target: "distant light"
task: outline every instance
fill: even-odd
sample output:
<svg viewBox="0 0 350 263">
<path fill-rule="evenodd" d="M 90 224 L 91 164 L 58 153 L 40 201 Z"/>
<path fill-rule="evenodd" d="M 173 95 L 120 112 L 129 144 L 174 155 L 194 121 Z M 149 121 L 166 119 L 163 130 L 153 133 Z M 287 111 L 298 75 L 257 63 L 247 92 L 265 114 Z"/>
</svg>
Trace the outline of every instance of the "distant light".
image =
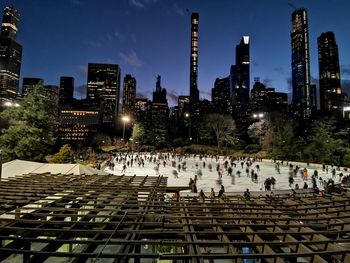
<svg viewBox="0 0 350 263">
<path fill-rule="evenodd" d="M 257 118 L 259 116 L 257 114 L 253 114 L 253 118 Z"/>
<path fill-rule="evenodd" d="M 131 121 L 129 120 L 131 119 L 127 116 L 123 116 L 122 119 L 122 121 L 127 122 Z"/>
<path fill-rule="evenodd" d="M 249 44 L 249 36 L 243 36 L 244 44 Z"/>
<path fill-rule="evenodd" d="M 185 117 L 188 118 L 190 116 L 189 113 L 185 113 Z"/>
<path fill-rule="evenodd" d="M 263 113 L 259 113 L 258 116 L 259 118 L 263 118 L 264 116 L 264 114 Z"/>
</svg>

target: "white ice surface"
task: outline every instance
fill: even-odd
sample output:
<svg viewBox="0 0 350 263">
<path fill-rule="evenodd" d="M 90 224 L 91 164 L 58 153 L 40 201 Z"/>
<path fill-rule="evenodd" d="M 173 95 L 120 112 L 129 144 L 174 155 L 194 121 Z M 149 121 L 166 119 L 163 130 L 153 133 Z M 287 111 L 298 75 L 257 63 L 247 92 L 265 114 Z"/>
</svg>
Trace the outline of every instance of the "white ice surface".
<svg viewBox="0 0 350 263">
<path fill-rule="evenodd" d="M 237 165 L 232 172 L 235 176 L 235 184 L 232 184 L 232 178 L 228 176 L 227 172 L 223 166 L 224 161 L 222 156 L 218 161 L 223 172 L 222 181 L 226 192 L 244 192 L 248 187 L 250 191 L 259 191 L 264 190 L 263 184 L 266 178 L 273 176 L 276 180 L 275 190 L 290 190 L 288 179 L 289 175 L 289 165 L 285 162 L 280 167 L 280 175 L 275 169 L 275 164 L 270 160 L 263 160 L 263 162 L 254 162 L 251 168 L 258 173 L 258 183 L 251 182 L 251 177 L 246 177 L 246 164 L 242 170 L 240 162 L 236 161 Z M 221 187 L 217 182 L 218 176 L 216 169 L 217 163 L 215 159 L 209 158 L 203 158 L 201 162 L 198 156 L 195 158 L 189 157 L 181 161 L 186 161 L 187 165 L 186 171 L 180 171 L 177 178 L 173 175 L 173 171 L 177 170 L 178 158 L 168 160 L 165 168 L 161 159 L 158 173 L 168 178 L 168 186 L 188 186 L 190 178 L 194 178 L 196 171 L 196 162 L 202 171 L 202 177 L 198 178 L 197 185 L 198 193 L 202 188 L 205 193 L 209 193 L 212 187 L 217 194 Z M 116 163 L 113 171 L 108 168 L 105 169 L 106 172 L 118 175 L 124 174 L 128 176 L 136 175 L 139 176 L 159 176 L 155 168 L 156 164 L 147 160 L 146 159 L 144 167 L 140 167 L 134 162 L 133 166 L 127 167 L 126 171 L 122 172 L 123 162 Z M 311 176 L 316 169 L 318 172 L 318 178 L 328 181 L 332 177 L 330 165 L 328 172 L 322 170 L 322 166 L 314 164 L 308 165 L 305 163 L 296 163 L 302 169 L 307 168 L 309 176 L 307 182 L 309 189 L 312 185 Z M 302 190 L 304 182 L 298 171 L 297 177 L 294 177 L 293 189 L 297 183 Z M 343 175 L 349 174 L 342 169 L 336 172 L 335 183 L 339 183 L 339 175 L 342 171 Z M 171 160 L 176 160 L 176 168 L 171 166 Z M 323 186 L 317 178 L 318 187 L 322 190 Z M 211 173 L 208 168 L 209 163 L 213 164 Z M 240 178 L 236 174 L 238 170 L 242 172 Z M 257 171 L 256 166 L 258 163 L 261 171 Z M 203 168 L 203 161 L 207 162 L 205 168 Z M 295 167 L 296 162 L 290 162 Z"/>
</svg>

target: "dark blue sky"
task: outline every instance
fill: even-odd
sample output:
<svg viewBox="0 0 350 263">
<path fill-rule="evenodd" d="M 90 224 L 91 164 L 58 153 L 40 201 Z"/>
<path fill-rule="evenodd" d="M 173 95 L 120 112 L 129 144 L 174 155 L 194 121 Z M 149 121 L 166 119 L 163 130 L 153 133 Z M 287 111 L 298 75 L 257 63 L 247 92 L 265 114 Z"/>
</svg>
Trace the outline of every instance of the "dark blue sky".
<svg viewBox="0 0 350 263">
<path fill-rule="evenodd" d="M 58 85 L 60 75 L 73 76 L 77 87 L 76 96 L 85 96 L 83 88 L 87 81 L 87 63 L 118 63 L 121 67 L 123 77 L 130 73 L 137 78 L 137 93 L 150 98 L 156 82 L 154 75 L 162 75 L 162 86 L 168 89 L 168 100 L 173 104 L 175 95 L 189 95 L 189 87 L 190 16 L 186 9 L 200 14 L 199 32 L 199 86 L 201 98 L 210 98 L 211 89 L 216 78 L 228 76 L 230 65 L 235 63 L 235 47 L 243 35 L 249 35 L 251 40 L 251 83 L 256 76 L 269 86 L 285 92 L 290 90 L 291 67 L 290 62 L 290 37 L 292 8 L 287 3 L 291 2 L 295 7 L 304 7 L 308 9 L 311 55 L 311 76 L 318 82 L 317 38 L 322 32 L 334 31 L 338 45 L 342 70 L 343 88 L 350 87 L 350 19 L 349 14 L 350 0 L 246 0 L 242 1 L 224 0 L 184 0 L 180 1 L 170 0 L 5 0 L 2 7 L 10 4 L 21 12 L 20 30 L 18 34 L 18 40 L 23 46 L 23 55 L 21 77 L 42 77 L 46 84 Z"/>
</svg>

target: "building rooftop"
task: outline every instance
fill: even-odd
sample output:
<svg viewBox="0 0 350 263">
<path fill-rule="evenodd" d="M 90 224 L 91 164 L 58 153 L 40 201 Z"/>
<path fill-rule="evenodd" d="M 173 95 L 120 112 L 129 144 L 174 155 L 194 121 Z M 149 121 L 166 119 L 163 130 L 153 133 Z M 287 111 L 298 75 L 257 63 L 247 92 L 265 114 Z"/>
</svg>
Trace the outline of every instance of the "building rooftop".
<svg viewBox="0 0 350 263">
<path fill-rule="evenodd" d="M 2 242 L 0 249 L 0 261 L 15 262 L 99 262 L 103 259 L 109 262 L 150 262 L 157 259 L 172 260 L 179 262 L 215 262 L 219 259 L 229 262 L 240 262 L 244 259 L 263 259 L 268 262 L 350 262 L 350 225 L 349 194 L 320 196 L 308 191 L 298 191 L 295 196 L 291 196 L 289 191 L 275 191 L 274 196 L 254 195 L 248 200 L 234 193 L 225 193 L 223 198 L 199 198 L 197 194 L 179 192 L 189 187 L 167 187 L 167 177 L 99 175 L 28 174 L 0 181 L 0 238 Z"/>
</svg>

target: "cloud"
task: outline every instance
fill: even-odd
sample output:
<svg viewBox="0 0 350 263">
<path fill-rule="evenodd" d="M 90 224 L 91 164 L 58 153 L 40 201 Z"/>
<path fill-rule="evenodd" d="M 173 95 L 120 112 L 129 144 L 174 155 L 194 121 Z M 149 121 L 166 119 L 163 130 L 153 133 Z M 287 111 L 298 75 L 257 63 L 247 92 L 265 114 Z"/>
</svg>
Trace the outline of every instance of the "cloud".
<svg viewBox="0 0 350 263">
<path fill-rule="evenodd" d="M 113 36 L 115 38 L 119 40 L 123 40 L 124 38 L 124 37 L 120 32 L 116 31 L 114 31 Z"/>
<path fill-rule="evenodd" d="M 350 76 L 350 65 L 341 65 L 341 74 L 344 76 Z"/>
<path fill-rule="evenodd" d="M 287 77 L 286 79 L 288 92 L 291 93 L 292 91 L 292 78 L 291 77 Z"/>
<path fill-rule="evenodd" d="M 77 85 L 74 89 L 74 98 L 81 99 L 85 98 L 86 97 L 87 85 L 85 84 L 82 85 L 78 86 Z"/>
<path fill-rule="evenodd" d="M 262 82 L 267 86 L 271 84 L 272 81 L 273 83 L 273 79 L 267 77 L 263 79 Z"/>
<path fill-rule="evenodd" d="M 348 79 L 343 79 L 341 84 L 342 86 L 341 85 L 342 89 L 342 92 L 345 92 L 346 94 L 350 94 L 350 80 Z"/>
<path fill-rule="evenodd" d="M 167 97 L 169 101 L 167 102 L 171 105 L 177 105 L 178 103 L 178 93 L 176 91 L 172 90 L 167 90 Z"/>
<path fill-rule="evenodd" d="M 119 54 L 121 58 L 124 62 L 126 64 L 135 67 L 140 67 L 144 64 L 143 63 L 138 57 L 135 51 L 132 51 L 127 53 L 120 52 Z"/>
<path fill-rule="evenodd" d="M 211 94 L 212 96 L 211 91 L 208 91 L 202 90 L 201 89 L 200 94 L 206 98 L 209 98 L 207 97 L 211 98 Z"/>
<path fill-rule="evenodd" d="M 276 72 L 280 74 L 285 74 L 288 72 L 283 68 L 285 67 L 279 66 L 273 69 L 275 72 Z"/>
<path fill-rule="evenodd" d="M 316 84 L 317 86 L 319 82 L 319 78 L 317 78 L 312 76 L 310 77 L 311 83 L 312 84 Z"/>
<path fill-rule="evenodd" d="M 136 97 L 139 98 L 147 98 L 147 99 L 151 97 L 152 95 L 152 91 L 137 91 L 136 93 Z"/>
<path fill-rule="evenodd" d="M 80 65 L 78 66 L 77 67 L 77 71 L 80 76 L 84 78 L 87 78 L 87 72 L 88 70 L 87 65 Z"/>
<path fill-rule="evenodd" d="M 135 7 L 140 8 L 144 8 L 148 5 L 153 4 L 159 1 L 157 0 L 129 0 L 129 4 Z"/>
<path fill-rule="evenodd" d="M 173 5 L 173 9 L 175 12 L 177 14 L 181 16 L 185 16 L 185 11 L 181 8 L 175 3 Z"/>
<path fill-rule="evenodd" d="M 100 48 L 102 47 L 102 43 L 101 41 L 91 40 L 84 40 L 83 42 L 84 44 L 93 48 Z"/>
<path fill-rule="evenodd" d="M 137 41 L 136 34 L 134 33 L 133 32 L 130 36 L 131 41 L 134 43 L 138 42 Z"/>
</svg>

